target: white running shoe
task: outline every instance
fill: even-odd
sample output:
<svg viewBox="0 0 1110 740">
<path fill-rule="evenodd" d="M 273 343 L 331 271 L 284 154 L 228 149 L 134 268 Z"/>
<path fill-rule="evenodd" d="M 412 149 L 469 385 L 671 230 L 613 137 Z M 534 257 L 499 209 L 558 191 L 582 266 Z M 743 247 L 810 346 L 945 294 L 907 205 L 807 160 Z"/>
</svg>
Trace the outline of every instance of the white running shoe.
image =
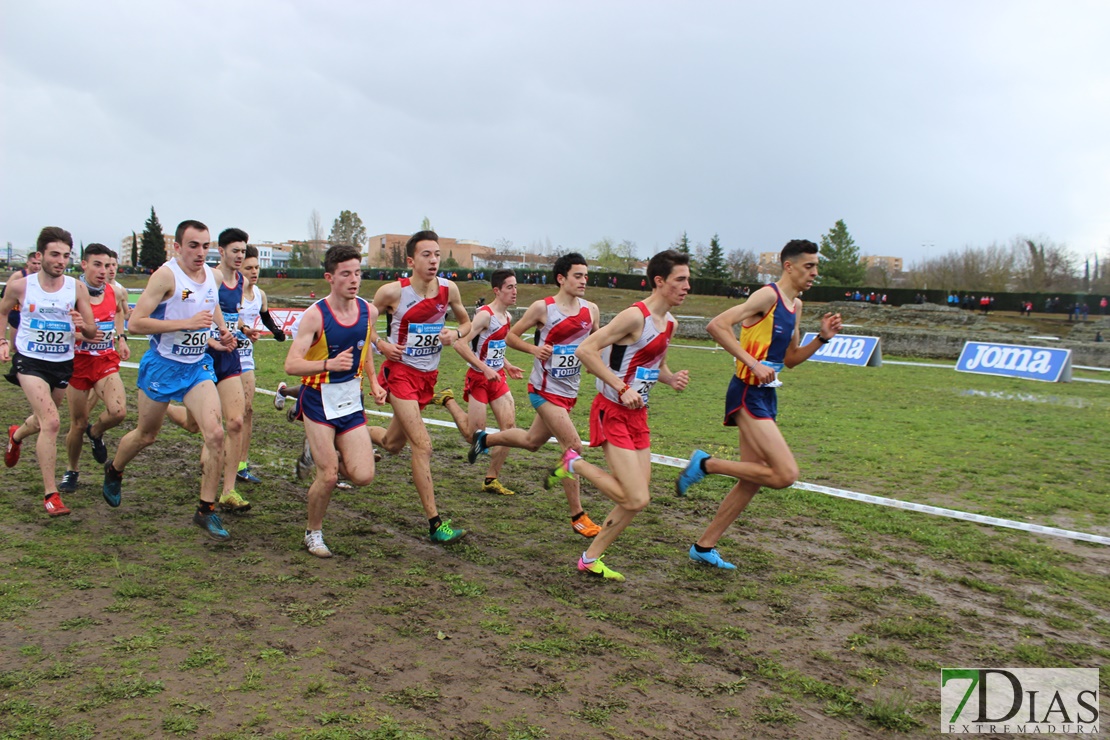
<svg viewBox="0 0 1110 740">
<path fill-rule="evenodd" d="M 304 539 L 304 543 L 309 552 L 313 555 L 320 558 L 328 558 L 332 557 L 332 553 L 324 542 L 322 530 L 317 530 L 313 531 L 306 531 Z"/>
<path fill-rule="evenodd" d="M 274 406 L 278 411 L 284 410 L 286 399 L 282 392 L 287 388 L 287 382 L 280 382 L 277 387 L 277 391 L 273 401 Z"/>
</svg>

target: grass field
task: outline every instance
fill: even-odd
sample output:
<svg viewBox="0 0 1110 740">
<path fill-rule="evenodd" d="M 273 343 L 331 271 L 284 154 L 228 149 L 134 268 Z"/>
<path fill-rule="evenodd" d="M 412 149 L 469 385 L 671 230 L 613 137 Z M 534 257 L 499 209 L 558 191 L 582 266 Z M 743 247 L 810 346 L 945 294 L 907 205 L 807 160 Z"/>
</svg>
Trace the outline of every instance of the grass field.
<svg viewBox="0 0 1110 740">
<path fill-rule="evenodd" d="M 718 547 L 739 569 L 729 574 L 693 566 L 684 555 L 729 487 L 727 479 L 709 478 L 684 499 L 673 496 L 674 468 L 656 468 L 650 505 L 610 550 L 608 561 L 629 578 L 625 584 L 585 582 L 572 566 L 586 543 L 570 530 L 562 496 L 544 493 L 539 478 L 558 459 L 554 449 L 510 455 L 503 479 L 519 495 L 495 498 L 478 492 L 484 469 L 466 465 L 464 444 L 455 430 L 431 427 L 440 510 L 472 534 L 457 546 L 433 546 L 410 480 L 407 453 L 383 459 L 373 485 L 335 496 L 324 525 L 335 559 L 320 562 L 302 550 L 305 486 L 291 476 L 302 433 L 259 395 L 252 458 L 266 482 L 244 492 L 256 505 L 248 515 L 228 521 L 232 543 L 213 545 L 189 522 L 197 490 L 199 440 L 172 428 L 128 468 L 121 508 L 104 505 L 92 456 L 83 455 L 83 487 L 65 498 L 74 514 L 54 521 L 46 517 L 31 445 L 17 468 L 4 472 L 0 589 L 0 737 L 148 737 L 152 736 L 329 738 L 842 737 L 933 736 L 939 719 L 939 669 L 943 666 L 1103 666 L 1110 655 L 1110 551 L 1105 547 L 999 529 L 793 491 L 762 492 Z M 808 363 L 785 374 L 780 397 L 780 423 L 797 456 L 804 481 L 1105 535 L 1110 534 L 1110 456 L 1105 455 L 1110 396 L 1104 384 L 1049 385 L 905 366 L 862 369 Z M 651 410 L 654 451 L 686 457 L 694 446 L 735 458 L 736 438 L 719 424 L 730 362 L 721 352 L 672 347 L 669 366 L 691 369 L 691 386 L 681 395 L 660 386 Z M 281 380 L 282 344 L 259 344 L 261 388 Z M 2 384 L 0 414 L 5 426 L 28 412 L 19 389 Z M 447 351 L 439 385 L 461 388 L 462 364 Z M 610 506 L 586 486 L 583 503 L 597 520 Z M 521 425 L 532 421 L 520 381 L 514 382 Z M 573 414 L 584 431 L 588 402 Z M 123 429 L 108 433 L 111 450 Z"/>
</svg>

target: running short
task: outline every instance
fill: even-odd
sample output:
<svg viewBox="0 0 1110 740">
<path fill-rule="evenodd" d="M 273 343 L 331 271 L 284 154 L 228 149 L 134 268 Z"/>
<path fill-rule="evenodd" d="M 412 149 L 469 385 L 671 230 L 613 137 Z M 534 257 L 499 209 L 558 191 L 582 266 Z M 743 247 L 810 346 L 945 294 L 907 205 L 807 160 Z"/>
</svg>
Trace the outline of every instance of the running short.
<svg viewBox="0 0 1110 740">
<path fill-rule="evenodd" d="M 378 378 L 379 384 L 386 390 L 389 395 L 401 400 L 414 400 L 418 402 L 421 409 L 430 403 L 434 396 L 434 390 L 439 371 L 430 372 L 418 370 L 402 363 L 385 360 L 380 368 Z"/>
<path fill-rule="evenodd" d="M 648 412 L 646 407 L 631 409 L 613 402 L 598 393 L 590 407 L 590 447 L 599 447 L 607 442 L 619 448 L 630 450 L 641 450 L 650 448 L 650 431 L 648 425 Z"/>
<path fill-rule="evenodd" d="M 478 403 L 487 404 L 509 393 L 510 389 L 506 381 L 504 371 L 500 372 L 497 379 L 492 381 L 486 379 L 485 375 L 469 368 L 465 377 L 463 395 L 464 400 L 468 401 L 472 399 Z"/>
<path fill-rule="evenodd" d="M 533 385 L 529 383 L 528 388 L 529 399 L 533 409 L 537 409 L 545 403 L 550 402 L 557 406 L 565 409 L 569 411 L 573 409 L 577 402 L 577 397 L 570 398 L 556 395 L 535 389 Z"/>
<path fill-rule="evenodd" d="M 114 351 L 108 354 L 92 355 L 79 353 L 74 355 L 73 373 L 70 383 L 73 388 L 80 391 L 90 391 L 98 381 L 120 371 L 120 357 Z"/>
<path fill-rule="evenodd" d="M 772 387 L 763 387 L 750 385 L 734 375 L 731 380 L 726 395 L 726 408 L 724 426 L 737 426 L 733 417 L 736 412 L 742 409 L 751 417 L 757 419 L 777 419 L 777 400 L 776 389 Z"/>
<path fill-rule="evenodd" d="M 52 362 L 24 356 L 17 351 L 13 349 L 11 356 L 11 368 L 5 376 L 8 381 L 17 386 L 21 384 L 17 376 L 21 374 L 40 378 L 46 382 L 51 389 L 63 389 L 68 387 L 73 371 L 73 361 L 69 360 L 58 362 Z"/>
<path fill-rule="evenodd" d="M 217 351 L 209 349 L 207 354 L 211 359 L 211 365 L 217 381 L 217 383 L 229 378 L 236 377 L 242 374 L 242 368 L 239 356 L 237 350 L 233 350 L 226 352 Z"/>
<path fill-rule="evenodd" d="M 159 403 L 184 400 L 185 395 L 195 387 L 206 381 L 217 382 L 209 356 L 197 363 L 182 363 L 164 358 L 152 349 L 144 353 L 140 362 L 137 386 L 152 400 Z"/>
<path fill-rule="evenodd" d="M 337 436 L 366 425 L 365 412 L 361 409 L 356 412 L 332 419 L 327 419 L 325 414 L 320 390 L 307 386 L 302 386 L 298 399 L 298 405 L 297 418 L 334 428 Z"/>
</svg>

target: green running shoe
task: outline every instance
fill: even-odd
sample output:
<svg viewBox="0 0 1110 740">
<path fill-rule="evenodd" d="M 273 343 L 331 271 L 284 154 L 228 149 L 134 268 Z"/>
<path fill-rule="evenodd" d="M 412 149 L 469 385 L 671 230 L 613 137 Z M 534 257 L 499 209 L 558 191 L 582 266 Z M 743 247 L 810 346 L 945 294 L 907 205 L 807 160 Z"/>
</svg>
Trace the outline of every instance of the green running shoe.
<svg viewBox="0 0 1110 740">
<path fill-rule="evenodd" d="M 439 543 L 448 543 L 460 540 L 468 533 L 463 529 L 453 529 L 451 526 L 451 519 L 443 521 L 431 536 L 431 541 Z"/>
</svg>

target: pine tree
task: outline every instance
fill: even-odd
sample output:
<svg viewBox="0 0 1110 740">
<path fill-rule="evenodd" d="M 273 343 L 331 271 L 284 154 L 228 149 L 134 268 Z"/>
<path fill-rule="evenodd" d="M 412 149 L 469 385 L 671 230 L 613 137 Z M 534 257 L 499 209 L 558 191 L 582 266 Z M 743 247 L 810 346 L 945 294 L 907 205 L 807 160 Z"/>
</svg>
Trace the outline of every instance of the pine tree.
<svg viewBox="0 0 1110 740">
<path fill-rule="evenodd" d="M 672 245 L 674 249 L 688 255 L 691 253 L 689 239 L 686 231 L 684 231 L 681 237 L 675 241 Z"/>
<path fill-rule="evenodd" d="M 699 268 L 698 275 L 702 277 L 721 279 L 727 279 L 729 276 L 718 234 L 714 234 L 711 240 L 708 253 Z"/>
<path fill-rule="evenodd" d="M 859 249 L 849 233 L 843 220 L 838 220 L 833 228 L 826 234 L 821 237 L 819 271 L 823 284 L 850 286 L 862 286 L 866 274 L 866 265 L 861 261 Z"/>
<path fill-rule="evenodd" d="M 165 248 L 165 244 L 162 227 L 152 205 L 150 216 L 146 222 L 142 238 L 139 259 L 141 266 L 152 270 L 156 269 L 165 263 L 167 258 Z"/>
<path fill-rule="evenodd" d="M 131 232 L 133 237 L 131 249 L 131 266 L 136 268 L 139 264 L 138 256 L 139 252 L 139 239 L 135 231 Z"/>
<path fill-rule="evenodd" d="M 332 245 L 343 244 L 356 246 L 361 249 L 367 245 L 367 231 L 357 212 L 347 210 L 343 210 L 335 220 L 328 238 L 328 243 Z"/>
</svg>

